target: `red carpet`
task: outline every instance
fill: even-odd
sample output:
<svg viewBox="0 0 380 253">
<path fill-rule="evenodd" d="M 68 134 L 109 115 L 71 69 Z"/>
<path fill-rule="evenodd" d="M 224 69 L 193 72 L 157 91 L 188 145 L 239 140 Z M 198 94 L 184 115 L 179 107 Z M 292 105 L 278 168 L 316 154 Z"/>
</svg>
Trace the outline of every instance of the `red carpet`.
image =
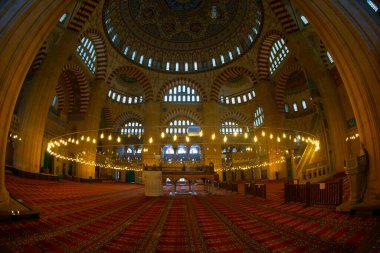
<svg viewBox="0 0 380 253">
<path fill-rule="evenodd" d="M 20 178 L 6 174 L 7 189 L 28 204 L 38 207 L 41 211 L 41 219 L 33 221 L 4 222 L 0 224 L 0 252 L 174 252 L 369 252 L 379 252 L 380 240 L 372 239 L 380 232 L 380 217 L 351 216 L 336 213 L 331 208 L 313 207 L 304 208 L 301 204 L 284 204 L 277 191 L 280 185 L 274 186 L 272 190 L 268 188 L 268 200 L 257 199 L 229 193 L 224 196 L 223 191 L 217 191 L 218 195 L 210 195 L 202 194 L 195 196 L 186 195 L 168 196 L 153 198 L 144 196 L 142 186 L 117 183 L 97 184 L 83 184 L 65 181 L 64 183 Z"/>
</svg>

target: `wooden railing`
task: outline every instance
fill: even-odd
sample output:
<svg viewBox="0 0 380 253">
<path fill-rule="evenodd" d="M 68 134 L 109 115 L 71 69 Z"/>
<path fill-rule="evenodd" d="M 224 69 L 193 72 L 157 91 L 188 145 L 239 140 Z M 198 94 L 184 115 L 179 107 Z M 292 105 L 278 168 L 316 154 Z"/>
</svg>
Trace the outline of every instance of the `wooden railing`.
<svg viewBox="0 0 380 253">
<path fill-rule="evenodd" d="M 305 203 L 307 207 L 312 204 L 323 205 L 338 205 L 342 204 L 343 194 L 343 181 L 341 180 L 338 182 L 311 184 L 308 182 L 305 184 L 295 184 L 285 183 L 285 202 L 296 202 Z"/>
<path fill-rule="evenodd" d="M 266 199 L 266 184 L 256 183 L 252 183 L 243 183 L 245 184 L 243 194 L 249 194 L 255 196 L 253 197 L 258 197 Z M 238 184 L 236 183 L 229 183 L 221 182 L 223 183 L 219 183 L 218 187 L 223 189 L 231 191 L 238 192 Z M 240 194 L 240 189 L 239 192 Z"/>
<path fill-rule="evenodd" d="M 8 170 L 12 172 L 12 174 L 22 177 L 36 179 L 46 180 L 59 181 L 59 177 L 56 175 L 39 173 L 35 173 L 26 171 L 20 170 L 16 168 L 9 166 L 6 165 L 5 168 Z"/>
<path fill-rule="evenodd" d="M 219 188 L 220 188 L 227 190 L 237 192 L 238 187 L 237 184 L 238 183 L 230 183 L 223 182 L 219 183 Z"/>
<path fill-rule="evenodd" d="M 250 183 L 246 184 L 246 190 L 245 192 L 254 196 L 254 197 L 258 197 L 266 199 L 266 184 L 248 184 Z"/>
</svg>

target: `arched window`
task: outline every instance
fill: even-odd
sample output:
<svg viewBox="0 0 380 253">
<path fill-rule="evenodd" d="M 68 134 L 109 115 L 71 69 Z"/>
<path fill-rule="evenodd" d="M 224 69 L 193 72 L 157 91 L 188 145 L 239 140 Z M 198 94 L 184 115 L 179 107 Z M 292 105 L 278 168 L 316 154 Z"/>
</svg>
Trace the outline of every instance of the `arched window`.
<svg viewBox="0 0 380 253">
<path fill-rule="evenodd" d="M 222 134 L 241 134 L 243 133 L 243 129 L 237 122 L 230 120 L 231 121 L 226 121 L 221 125 L 220 132 Z"/>
<path fill-rule="evenodd" d="M 139 135 L 143 135 L 144 131 L 142 124 L 142 123 L 135 121 L 132 120 L 125 122 L 123 127 L 121 129 L 121 134 L 124 135 L 133 135 L 137 136 Z"/>
<path fill-rule="evenodd" d="M 165 128 L 165 132 L 168 134 L 187 134 L 188 128 L 190 126 L 194 126 L 195 124 L 191 121 L 186 119 L 182 119 L 182 118 L 180 119 L 176 119 L 169 122 L 169 126 Z"/>
<path fill-rule="evenodd" d="M 164 96 L 163 99 L 164 102 L 172 102 L 191 103 L 200 102 L 200 97 L 198 93 L 192 88 L 186 85 L 180 84 L 168 90 Z"/>
<path fill-rule="evenodd" d="M 307 105 L 305 100 L 302 100 L 301 103 L 304 110 L 308 109 L 307 108 Z"/>
<path fill-rule="evenodd" d="M 174 150 L 173 147 L 169 146 L 170 147 L 167 147 L 166 151 L 165 149 L 165 154 L 174 154 Z"/>
<path fill-rule="evenodd" d="M 269 57 L 269 71 L 271 75 L 272 75 L 286 57 L 289 52 L 289 51 L 286 45 L 285 46 L 285 42 L 282 38 L 278 40 L 272 45 L 271 51 Z"/>
<path fill-rule="evenodd" d="M 290 112 L 289 111 L 289 107 L 288 104 L 285 103 L 284 107 L 285 106 L 285 108 L 284 108 L 286 113 Z"/>
<path fill-rule="evenodd" d="M 300 19 L 301 19 L 303 24 L 305 25 L 309 24 L 309 22 L 306 17 L 302 15 L 301 17 L 300 15 Z"/>
<path fill-rule="evenodd" d="M 380 11 L 379 10 L 378 6 L 371 0 L 367 0 L 367 4 L 376 12 Z"/>
<path fill-rule="evenodd" d="M 51 106 L 54 107 L 56 106 L 57 102 L 57 96 L 54 96 Z"/>
<path fill-rule="evenodd" d="M 333 64 L 334 62 L 334 61 L 330 53 L 328 52 L 330 51 L 326 51 L 326 54 L 328 58 L 330 63 Z"/>
<path fill-rule="evenodd" d="M 293 108 L 294 112 L 298 112 L 298 108 L 297 103 L 294 102 L 293 104 Z"/>
<path fill-rule="evenodd" d="M 89 70 L 93 73 L 97 72 L 96 71 L 96 55 L 95 48 L 91 40 L 84 36 L 81 40 L 77 48 L 77 52 Z"/>
<path fill-rule="evenodd" d="M 177 151 L 177 154 L 186 154 L 187 152 L 187 150 L 185 146 L 180 146 Z"/>
<path fill-rule="evenodd" d="M 264 115 L 262 107 L 259 107 L 255 110 L 254 115 L 254 127 L 256 128 L 262 125 L 264 120 Z"/>
</svg>

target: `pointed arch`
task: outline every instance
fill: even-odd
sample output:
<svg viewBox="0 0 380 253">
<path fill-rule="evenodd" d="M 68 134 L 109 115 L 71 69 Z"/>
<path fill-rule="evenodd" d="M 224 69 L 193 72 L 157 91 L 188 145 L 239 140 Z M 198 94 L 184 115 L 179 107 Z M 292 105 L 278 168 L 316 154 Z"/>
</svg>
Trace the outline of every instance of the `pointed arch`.
<svg viewBox="0 0 380 253">
<path fill-rule="evenodd" d="M 186 85 L 187 86 L 196 90 L 200 96 L 202 101 L 207 101 L 207 95 L 205 91 L 201 85 L 195 81 L 189 78 L 188 78 L 181 77 L 170 80 L 163 85 L 158 92 L 156 99 L 156 101 L 160 101 L 164 98 L 163 97 L 167 91 L 175 86 L 182 84 Z"/>
<path fill-rule="evenodd" d="M 78 66 L 74 64 L 68 64 L 63 67 L 62 74 L 65 80 L 66 85 L 68 92 L 68 98 L 69 104 L 68 109 L 68 113 L 72 113 L 74 108 L 75 97 L 74 90 L 74 85 L 76 85 L 72 83 L 72 77 L 74 77 L 76 81 L 76 84 L 79 90 L 79 97 L 78 95 L 80 105 L 79 109 L 79 113 L 83 113 L 87 112 L 87 110 L 89 103 L 89 88 L 87 80 L 82 69 Z"/>
<path fill-rule="evenodd" d="M 90 28 L 85 31 L 81 34 L 79 38 L 79 43 L 81 41 L 83 37 L 85 37 L 89 38 L 92 42 L 95 48 L 96 58 L 96 68 L 95 79 L 98 80 L 105 80 L 107 67 L 107 55 L 105 43 L 103 37 L 100 32 L 96 29 Z"/>
<path fill-rule="evenodd" d="M 218 76 L 213 83 L 211 88 L 210 95 L 210 101 L 212 101 L 216 102 L 219 100 L 219 96 L 220 90 L 221 88 L 228 79 L 231 78 L 239 76 L 247 76 L 252 81 L 253 87 L 257 84 L 256 78 L 252 72 L 244 67 L 236 66 L 237 67 L 232 67 L 228 68 L 225 70 L 220 74 Z"/>
<path fill-rule="evenodd" d="M 225 121 L 230 120 L 234 120 L 244 125 L 245 126 L 250 126 L 254 123 L 252 123 L 252 119 L 243 113 L 235 111 L 231 111 L 227 113 L 226 113 L 222 116 L 220 120 L 220 124 L 223 124 Z"/>
<path fill-rule="evenodd" d="M 113 79 L 120 74 L 126 74 L 130 77 L 135 78 L 143 88 L 145 97 L 144 99 L 147 103 L 148 102 L 153 100 L 153 91 L 152 86 L 148 78 L 138 69 L 134 67 L 130 66 L 121 66 L 113 71 L 108 77 L 107 80 L 107 84 L 110 85 Z"/>
<path fill-rule="evenodd" d="M 57 98 L 57 110 L 60 111 L 64 111 L 65 109 L 65 85 L 66 87 L 65 79 L 62 74 L 59 78 L 58 83 L 55 89 Z"/>
<path fill-rule="evenodd" d="M 143 118 L 144 119 L 143 115 L 141 115 L 131 111 L 129 111 L 121 114 L 114 120 L 113 125 L 114 128 L 118 128 L 122 126 L 122 124 L 128 120 L 135 120 L 139 122 L 139 123 L 143 123 L 144 122 Z"/>
<path fill-rule="evenodd" d="M 81 6 L 80 6 L 78 11 L 71 17 L 70 22 L 68 25 L 68 29 L 78 32 L 81 31 L 86 22 L 92 14 L 98 5 L 100 1 L 98 0 L 85 0 L 81 1 Z"/>
<path fill-rule="evenodd" d="M 285 89 L 290 75 L 295 72 L 299 71 L 303 71 L 303 70 L 299 64 L 293 64 L 295 63 L 287 65 L 282 69 L 281 75 L 280 73 L 278 80 L 276 81 L 275 92 L 275 100 L 278 112 L 284 112 L 284 108 L 285 104 L 284 103 Z"/>
<path fill-rule="evenodd" d="M 112 126 L 112 116 L 111 111 L 109 107 L 103 107 L 102 114 L 103 114 L 104 126 L 106 128 L 111 128 Z"/>
<path fill-rule="evenodd" d="M 266 34 L 261 41 L 260 46 L 260 48 L 258 54 L 258 64 L 257 62 L 259 76 L 261 80 L 270 80 L 269 73 L 269 56 L 273 43 L 279 39 L 284 39 L 286 45 L 287 40 L 283 34 L 279 31 L 275 30 L 272 30 L 266 33 Z"/>
<path fill-rule="evenodd" d="M 183 116 L 192 120 L 197 124 L 202 124 L 203 122 L 203 121 L 200 115 L 197 113 L 184 108 L 177 108 L 170 112 L 165 115 L 165 116 L 161 118 L 161 125 L 163 125 L 167 123 L 173 119 L 180 116 Z"/>
<path fill-rule="evenodd" d="M 38 52 L 32 64 L 31 69 L 34 70 L 38 70 L 46 56 L 47 52 L 48 46 L 46 41 L 45 40 Z"/>
<path fill-rule="evenodd" d="M 282 26 L 286 33 L 291 33 L 295 32 L 299 30 L 297 23 L 294 20 L 290 15 L 288 10 L 287 10 L 285 5 L 283 1 L 277 0 L 269 0 L 269 4 L 272 9 L 278 20 L 282 25 Z"/>
</svg>

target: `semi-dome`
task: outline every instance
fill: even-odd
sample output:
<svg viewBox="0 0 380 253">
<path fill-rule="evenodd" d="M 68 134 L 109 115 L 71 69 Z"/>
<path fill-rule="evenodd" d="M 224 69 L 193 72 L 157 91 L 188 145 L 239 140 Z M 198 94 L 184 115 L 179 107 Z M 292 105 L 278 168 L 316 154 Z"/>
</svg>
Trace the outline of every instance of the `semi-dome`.
<svg viewBox="0 0 380 253">
<path fill-rule="evenodd" d="M 132 0 L 128 1 L 118 0 L 111 1 L 107 0 L 104 5 L 104 27 L 110 41 L 122 55 L 140 65 L 157 70 L 172 72 L 196 72 L 209 70 L 221 66 L 238 58 L 248 50 L 259 34 L 262 22 L 262 7 L 260 0 L 243 0 L 239 1 L 231 0 L 160 0 L 156 1 L 142 0 Z"/>
</svg>

